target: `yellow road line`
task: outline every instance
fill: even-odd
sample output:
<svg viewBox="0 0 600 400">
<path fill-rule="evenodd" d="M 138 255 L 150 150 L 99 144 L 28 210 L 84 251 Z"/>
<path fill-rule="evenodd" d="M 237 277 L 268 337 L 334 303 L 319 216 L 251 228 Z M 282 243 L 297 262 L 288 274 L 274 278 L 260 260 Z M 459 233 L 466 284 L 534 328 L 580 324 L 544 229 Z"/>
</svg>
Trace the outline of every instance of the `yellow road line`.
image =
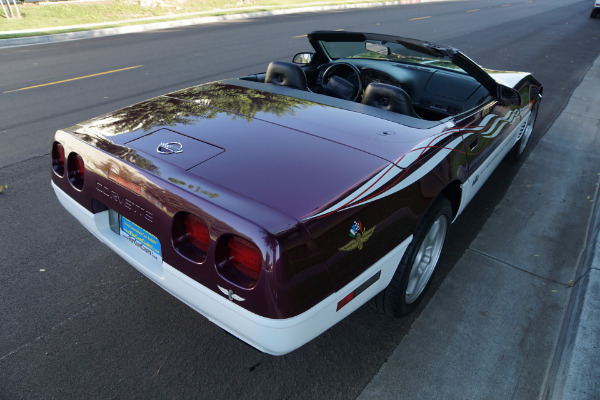
<svg viewBox="0 0 600 400">
<path fill-rule="evenodd" d="M 425 19 L 431 18 L 431 16 L 426 16 L 424 17 L 413 18 L 409 20 L 411 21 Z"/>
<path fill-rule="evenodd" d="M 479 9 L 473 9 L 471 10 L 466 11 L 468 12 L 476 12 L 481 10 Z"/>
<path fill-rule="evenodd" d="M 47 83 L 18 89 L 2 92 L 7 93 L 26 90 L 42 87 L 54 85 L 62 83 L 74 81 L 108 74 L 124 71 L 142 67 L 143 65 L 134 66 L 115 70 L 114 70 L 88 75 L 64 80 Z"/>
</svg>

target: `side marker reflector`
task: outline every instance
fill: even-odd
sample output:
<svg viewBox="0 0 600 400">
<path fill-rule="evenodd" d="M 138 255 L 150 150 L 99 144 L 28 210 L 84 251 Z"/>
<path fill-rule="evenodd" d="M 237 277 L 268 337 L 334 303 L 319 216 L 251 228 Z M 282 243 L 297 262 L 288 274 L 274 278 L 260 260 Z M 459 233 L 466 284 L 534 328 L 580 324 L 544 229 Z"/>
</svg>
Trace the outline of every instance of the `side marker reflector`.
<svg viewBox="0 0 600 400">
<path fill-rule="evenodd" d="M 381 275 L 381 271 L 379 271 L 371 277 L 357 288 L 351 292 L 338 302 L 336 311 L 338 311 L 345 306 L 352 300 L 365 290 L 372 285 L 377 281 L 378 281 Z"/>
<path fill-rule="evenodd" d="M 346 305 L 353 299 L 355 295 L 355 291 L 352 292 L 348 294 L 348 295 L 338 302 L 336 311 L 340 311 L 339 310 Z"/>
</svg>

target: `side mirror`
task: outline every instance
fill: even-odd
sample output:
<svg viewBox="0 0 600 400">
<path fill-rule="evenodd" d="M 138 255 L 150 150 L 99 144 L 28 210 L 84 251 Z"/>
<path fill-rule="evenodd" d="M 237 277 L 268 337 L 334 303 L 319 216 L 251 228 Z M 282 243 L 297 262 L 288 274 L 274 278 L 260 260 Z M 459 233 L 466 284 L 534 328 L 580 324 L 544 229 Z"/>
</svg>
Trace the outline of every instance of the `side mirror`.
<svg viewBox="0 0 600 400">
<path fill-rule="evenodd" d="M 313 53 L 297 53 L 293 58 L 293 63 L 297 64 L 301 64 L 305 65 L 310 63 L 312 61 Z"/>
<path fill-rule="evenodd" d="M 503 101 L 512 105 L 519 106 L 523 103 L 520 95 L 515 89 L 507 87 L 502 85 L 498 85 L 498 98 Z"/>
</svg>

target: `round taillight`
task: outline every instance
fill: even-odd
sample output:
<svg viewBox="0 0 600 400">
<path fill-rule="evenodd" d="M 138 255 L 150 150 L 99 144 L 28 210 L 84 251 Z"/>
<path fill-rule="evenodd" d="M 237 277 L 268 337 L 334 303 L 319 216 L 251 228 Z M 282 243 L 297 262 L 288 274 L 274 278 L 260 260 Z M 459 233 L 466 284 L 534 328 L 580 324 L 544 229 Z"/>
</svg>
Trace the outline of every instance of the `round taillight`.
<svg viewBox="0 0 600 400">
<path fill-rule="evenodd" d="M 202 263 L 206 260 L 210 239 L 210 235 L 208 225 L 200 218 L 192 214 L 181 212 L 174 216 L 173 222 L 172 235 L 173 244 L 177 252 L 186 258 L 197 263 Z"/>
<path fill-rule="evenodd" d="M 65 164 L 65 151 L 63 145 L 57 142 L 54 142 L 52 148 L 51 156 L 52 168 L 55 173 L 60 176 L 64 176 Z"/>
<path fill-rule="evenodd" d="M 84 160 L 79 154 L 75 153 L 71 153 L 68 157 L 67 164 L 67 168 L 68 178 L 70 182 L 73 187 L 79 190 L 83 189 L 85 170 Z"/>
<path fill-rule="evenodd" d="M 229 239 L 228 243 L 229 259 L 236 269 L 243 274 L 254 281 L 258 280 L 261 272 L 262 262 L 262 255 L 259 249 L 253 244 L 246 240 L 236 236 L 234 236 Z"/>
<path fill-rule="evenodd" d="M 208 227 L 201 219 L 191 214 L 187 214 L 184 218 L 185 232 L 187 237 L 191 243 L 193 245 L 203 252 L 207 254 L 210 239 Z"/>
</svg>

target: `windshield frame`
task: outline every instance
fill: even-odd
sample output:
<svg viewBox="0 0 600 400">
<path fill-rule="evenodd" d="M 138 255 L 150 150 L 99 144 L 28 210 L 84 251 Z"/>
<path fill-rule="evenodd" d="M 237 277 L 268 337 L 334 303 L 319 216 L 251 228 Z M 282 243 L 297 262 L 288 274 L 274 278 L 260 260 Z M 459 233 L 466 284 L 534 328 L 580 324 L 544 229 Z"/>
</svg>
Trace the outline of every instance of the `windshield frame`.
<svg viewBox="0 0 600 400">
<path fill-rule="evenodd" d="M 451 57 L 446 54 L 433 54 L 428 48 L 420 46 L 416 46 L 412 43 L 407 43 L 408 46 L 400 40 L 371 40 L 367 39 L 359 41 L 357 40 L 342 40 L 345 38 L 338 38 L 338 40 L 317 39 L 318 46 L 330 61 L 342 59 L 362 59 L 398 63 L 442 69 L 463 74 L 467 74 L 467 72 L 453 62 Z M 379 46 L 382 50 L 387 48 L 387 53 L 371 51 L 366 48 L 370 45 L 374 45 Z"/>
<path fill-rule="evenodd" d="M 324 46 L 329 42 L 358 42 L 366 51 L 365 42 L 377 42 L 398 43 L 407 49 L 424 55 L 433 59 L 439 59 L 448 60 L 459 68 L 443 68 L 444 70 L 451 71 L 455 73 L 463 73 L 474 78 L 492 93 L 496 93 L 498 84 L 483 68 L 474 62 L 468 57 L 453 47 L 420 40 L 408 38 L 403 38 L 385 34 L 343 31 L 315 31 L 308 34 L 308 39 L 316 53 L 314 59 L 317 63 L 335 61 L 336 59 L 331 57 L 329 53 Z M 440 66 L 419 64 L 424 67 L 435 68 L 441 68 Z"/>
</svg>

